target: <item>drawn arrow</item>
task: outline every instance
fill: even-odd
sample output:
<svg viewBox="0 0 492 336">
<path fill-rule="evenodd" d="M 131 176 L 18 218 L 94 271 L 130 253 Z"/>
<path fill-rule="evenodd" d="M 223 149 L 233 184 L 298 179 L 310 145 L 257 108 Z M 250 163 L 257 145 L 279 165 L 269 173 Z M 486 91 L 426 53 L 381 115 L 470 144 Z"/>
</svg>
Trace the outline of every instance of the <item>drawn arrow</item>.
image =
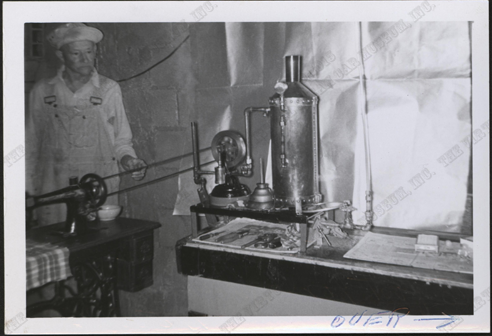
<svg viewBox="0 0 492 336">
<path fill-rule="evenodd" d="M 442 328 L 453 323 L 459 319 L 451 315 L 445 314 L 443 312 L 443 314 L 448 316 L 449 317 L 437 318 L 430 318 L 414 319 L 414 321 L 428 321 L 433 320 L 448 321 L 436 327 L 436 329 Z"/>
</svg>

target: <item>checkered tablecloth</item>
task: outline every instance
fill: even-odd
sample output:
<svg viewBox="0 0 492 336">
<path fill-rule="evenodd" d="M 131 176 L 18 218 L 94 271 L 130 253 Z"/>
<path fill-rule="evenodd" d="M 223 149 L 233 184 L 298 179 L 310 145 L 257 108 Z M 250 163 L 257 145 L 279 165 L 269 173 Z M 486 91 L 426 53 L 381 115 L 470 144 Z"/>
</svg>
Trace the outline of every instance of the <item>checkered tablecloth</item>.
<svg viewBox="0 0 492 336">
<path fill-rule="evenodd" d="M 42 286 L 50 282 L 64 280 L 71 276 L 71 273 L 69 265 L 69 252 L 68 248 L 56 246 L 48 243 L 40 243 L 27 239 L 26 242 L 26 275 L 27 281 L 26 290 Z"/>
</svg>

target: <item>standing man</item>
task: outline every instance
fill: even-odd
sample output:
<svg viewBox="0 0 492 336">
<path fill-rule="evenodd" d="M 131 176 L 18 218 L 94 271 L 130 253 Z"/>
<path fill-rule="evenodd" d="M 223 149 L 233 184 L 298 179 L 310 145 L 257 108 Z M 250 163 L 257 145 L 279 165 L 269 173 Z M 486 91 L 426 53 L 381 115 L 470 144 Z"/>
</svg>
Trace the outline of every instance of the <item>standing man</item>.
<svg viewBox="0 0 492 336">
<path fill-rule="evenodd" d="M 132 144 L 132 135 L 123 105 L 121 90 L 116 82 L 98 73 L 94 66 L 98 42 L 104 37 L 101 31 L 81 23 L 68 23 L 57 28 L 48 37 L 48 41 L 56 50 L 56 54 L 63 64 L 54 78 L 40 80 L 31 91 L 26 119 L 26 190 L 31 195 L 39 195 L 66 187 L 71 176 L 81 177 L 88 173 L 94 173 L 103 177 L 118 173 L 118 161 L 124 170 L 142 169 L 131 174 L 135 180 L 140 180 L 145 176 L 146 166 L 145 162 L 137 157 Z M 38 209 L 36 214 L 39 226 L 66 221 L 66 207 L 63 203 L 49 206 L 43 206 Z M 119 189 L 119 177 L 105 180 L 109 194 Z M 107 199 L 106 204 L 117 204 L 119 198 L 115 195 Z"/>
</svg>

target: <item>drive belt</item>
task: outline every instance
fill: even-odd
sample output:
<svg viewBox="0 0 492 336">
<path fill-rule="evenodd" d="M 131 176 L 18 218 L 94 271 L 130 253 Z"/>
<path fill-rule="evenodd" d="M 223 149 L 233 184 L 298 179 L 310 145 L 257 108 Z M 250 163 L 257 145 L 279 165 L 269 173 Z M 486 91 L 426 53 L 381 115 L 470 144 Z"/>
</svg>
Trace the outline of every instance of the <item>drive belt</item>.
<svg viewBox="0 0 492 336">
<path fill-rule="evenodd" d="M 168 175 L 143 183 L 133 186 L 120 190 L 110 193 L 109 192 L 107 196 L 111 196 L 112 195 L 121 193 L 131 191 L 135 189 L 147 186 L 164 180 L 181 174 L 186 172 L 191 171 L 195 168 L 194 167 L 190 167 L 185 169 L 184 169 Z M 201 164 L 200 163 L 201 166 L 209 164 L 215 162 L 215 160 L 211 160 L 211 161 Z M 138 169 L 133 171 L 136 171 L 141 170 L 142 168 Z M 129 173 L 132 171 L 128 171 L 124 173 Z"/>
<path fill-rule="evenodd" d="M 195 168 L 193 166 L 188 168 L 187 168 L 165 176 L 163 176 L 147 182 L 138 184 L 133 186 L 110 193 L 107 194 L 108 197 L 112 195 L 130 191 L 156 183 L 189 171 L 191 171 Z M 180 159 L 193 155 L 193 153 L 188 153 L 182 155 L 167 159 L 161 161 L 146 165 L 147 169 L 179 160 Z M 144 168 L 139 168 L 130 170 L 100 178 L 103 180 L 105 180 L 130 174 L 134 172 L 142 170 Z M 46 194 L 35 196 L 37 199 L 48 196 L 53 193 L 58 191 L 54 191 Z M 204 166 L 216 161 L 212 160 L 207 162 L 199 165 Z M 212 148 L 210 147 L 202 149 L 198 151 L 200 152 L 208 151 Z M 32 195 L 27 197 L 33 197 Z"/>
</svg>

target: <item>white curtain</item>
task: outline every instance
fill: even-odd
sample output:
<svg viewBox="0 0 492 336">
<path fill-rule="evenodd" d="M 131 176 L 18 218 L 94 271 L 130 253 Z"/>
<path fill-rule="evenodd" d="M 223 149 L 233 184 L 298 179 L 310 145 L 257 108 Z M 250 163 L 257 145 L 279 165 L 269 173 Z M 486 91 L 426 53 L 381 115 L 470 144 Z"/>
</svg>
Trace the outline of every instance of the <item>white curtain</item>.
<svg viewBox="0 0 492 336">
<path fill-rule="evenodd" d="M 364 223 L 366 181 L 364 141 L 361 113 L 367 113 L 374 199 L 375 225 L 413 229 L 428 229 L 452 232 L 460 230 L 465 204 L 470 155 L 470 149 L 466 139 L 471 134 L 471 68 L 470 31 L 468 22 L 399 22 L 296 23 L 197 23 L 191 29 L 192 56 L 195 66 L 189 68 L 196 78 L 194 111 L 200 132 L 200 148 L 209 147 L 214 134 L 224 129 L 234 129 L 244 134 L 243 110 L 249 106 L 267 106 L 275 82 L 283 77 L 283 56 L 288 55 L 303 55 L 303 83 L 319 96 L 320 162 L 321 189 L 326 201 L 352 200 L 357 210 L 353 215 L 356 223 Z M 269 121 L 261 116 L 253 116 L 253 160 L 268 156 Z M 191 174 L 180 175 L 180 191 L 176 201 L 175 214 L 188 214 L 190 205 L 199 202 Z M 242 178 L 242 182 L 254 188 L 258 178 L 257 174 L 251 179 Z M 191 160 L 183 160 L 182 168 L 190 167 Z M 208 180 L 208 189 L 213 187 L 213 180 Z M 184 148 L 192 148 L 189 141 Z M 366 91 L 360 89 L 364 82 Z"/>
</svg>

